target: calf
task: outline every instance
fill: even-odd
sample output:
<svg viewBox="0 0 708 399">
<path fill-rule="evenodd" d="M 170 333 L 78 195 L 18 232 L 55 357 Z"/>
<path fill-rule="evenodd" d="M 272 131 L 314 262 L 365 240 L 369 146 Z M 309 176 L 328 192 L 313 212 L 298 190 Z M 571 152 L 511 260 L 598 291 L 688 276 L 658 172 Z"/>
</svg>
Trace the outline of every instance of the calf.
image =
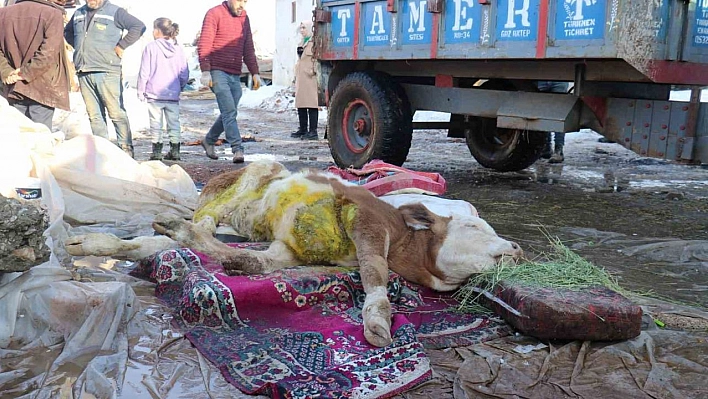
<svg viewBox="0 0 708 399">
<path fill-rule="evenodd" d="M 152 226 L 156 231 L 173 239 L 176 243 L 166 242 L 164 237 L 154 237 L 160 244 L 148 244 L 143 236 L 140 243 L 93 235 L 69 238 L 66 250 L 73 255 L 86 255 L 102 246 L 120 254 L 138 256 L 142 246 L 153 252 L 158 245 L 188 247 L 208 255 L 221 263 L 228 274 L 263 274 L 291 266 L 328 264 L 359 267 L 366 297 L 363 309 L 364 332 L 368 342 L 379 347 L 391 344 L 391 307 L 387 297 L 388 268 L 410 281 L 441 291 L 455 290 L 473 274 L 494 266 L 502 257 L 519 258 L 523 252 L 517 244 L 500 238 L 486 222 L 477 217 L 440 217 L 421 204 L 409 204 L 396 208 L 379 199 L 365 189 L 323 172 L 306 171 L 292 174 L 278 163 L 257 162 L 239 170 L 225 173 L 210 180 L 203 192 L 192 224 L 174 215 L 157 215 Z M 228 223 L 240 234 L 259 241 L 273 241 L 268 250 L 262 252 L 229 247 L 212 237 L 219 223 Z"/>
</svg>

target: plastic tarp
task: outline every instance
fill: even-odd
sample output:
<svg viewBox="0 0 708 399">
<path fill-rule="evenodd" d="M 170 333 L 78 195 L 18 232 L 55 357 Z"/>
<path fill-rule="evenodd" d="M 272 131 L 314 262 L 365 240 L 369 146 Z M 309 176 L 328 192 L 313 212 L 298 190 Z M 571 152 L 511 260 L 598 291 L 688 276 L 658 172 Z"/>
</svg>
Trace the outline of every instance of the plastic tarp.
<svg viewBox="0 0 708 399">
<path fill-rule="evenodd" d="M 482 398 L 488 399 L 545 398 L 561 399 L 628 398 L 654 399 L 658 398 L 697 399 L 708 397 L 705 378 L 708 373 L 708 360 L 704 357 L 708 349 L 708 338 L 705 332 L 663 330 L 648 322 L 638 338 L 622 341 L 598 342 L 580 341 L 543 343 L 533 338 L 517 335 L 462 348 L 434 351 L 430 355 L 437 374 L 434 380 L 402 396 L 410 398 L 452 397 L 461 399 Z M 666 312 L 672 309 L 708 320 L 707 313 L 665 303 L 654 302 L 646 306 L 648 311 Z"/>
<path fill-rule="evenodd" d="M 164 342 L 166 333 L 172 340 L 179 340 L 181 334 L 169 331 L 167 318 L 156 328 L 145 321 L 150 316 L 132 288 L 148 286 L 148 300 L 154 300 L 151 285 L 99 267 L 108 267 L 98 259 L 92 264 L 83 265 L 71 264 L 62 249 L 61 241 L 70 234 L 80 234 L 84 229 L 128 235 L 153 234 L 150 224 L 155 214 L 167 211 L 190 218 L 199 195 L 190 177 L 178 165 L 169 167 L 159 162 L 136 162 L 107 140 L 84 134 L 65 142 L 62 132 L 50 133 L 45 126 L 31 122 L 0 97 L 0 133 L 4 139 L 0 151 L 0 195 L 17 198 L 15 189 L 30 177 L 39 178 L 42 196 L 30 203 L 46 209 L 50 217 L 50 226 L 44 233 L 52 253 L 51 260 L 24 273 L 8 273 L 0 275 L 0 397 L 37 398 L 116 398 L 124 389 L 126 374 L 136 375 L 129 355 L 146 346 L 157 350 Z M 186 388 L 176 388 L 176 376 L 190 374 L 194 392 L 204 392 L 210 373 L 216 375 L 206 362 L 196 361 L 187 366 L 175 356 L 173 367 L 180 371 L 169 377 L 154 372 L 159 359 L 153 358 L 149 367 L 137 367 L 147 381 L 145 386 L 154 387 L 155 395 L 147 394 L 151 389 L 137 389 L 141 394 L 128 397 L 169 397 L 170 392 L 186 392 Z"/>
<path fill-rule="evenodd" d="M 196 205 L 198 194 L 194 183 L 184 170 L 177 165 L 168 166 L 158 161 L 138 163 L 109 141 L 101 138 L 87 135 L 81 135 L 55 146 L 52 156 L 47 159 L 52 173 L 59 184 L 66 204 L 64 219 L 73 225 L 84 225 L 107 224 L 123 230 L 131 230 L 147 236 L 151 230 L 150 225 L 155 214 L 162 213 L 172 213 L 185 218 L 190 218 Z M 117 235 L 125 236 L 121 231 L 110 231 Z"/>
<path fill-rule="evenodd" d="M 149 235 L 152 231 L 150 225 L 155 214 L 166 212 L 190 219 L 197 202 L 198 192 L 190 176 L 178 165 L 168 166 L 158 161 L 138 163 L 109 141 L 89 134 L 82 134 L 64 142 L 62 132 L 50 133 L 45 126 L 31 122 L 8 104 L 5 99 L 0 98 L 0 128 L 7 145 L 0 147 L 0 165 L 3 171 L 0 181 L 0 193 L 12 197 L 19 181 L 29 176 L 40 177 L 43 202 L 55 215 L 57 220 L 62 219 L 74 225 L 76 234 L 92 231 L 109 232 L 122 237 L 130 235 Z"/>
</svg>

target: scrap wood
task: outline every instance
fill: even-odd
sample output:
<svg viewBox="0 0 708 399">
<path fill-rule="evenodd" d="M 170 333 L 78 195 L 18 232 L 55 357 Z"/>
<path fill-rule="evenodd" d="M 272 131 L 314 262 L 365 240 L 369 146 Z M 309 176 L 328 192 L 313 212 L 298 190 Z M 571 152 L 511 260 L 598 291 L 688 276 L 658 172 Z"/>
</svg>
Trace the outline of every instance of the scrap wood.
<svg viewBox="0 0 708 399">
<path fill-rule="evenodd" d="M 246 136 L 242 136 L 242 142 L 258 142 L 263 141 L 251 135 L 244 135 Z M 198 139 L 197 140 L 186 142 L 183 144 L 186 146 L 200 146 L 204 140 Z M 228 142 L 224 139 L 221 138 L 216 141 L 214 145 L 217 146 L 221 146 L 227 143 Z"/>
<path fill-rule="evenodd" d="M 458 291 L 457 298 L 462 302 L 462 310 L 479 311 L 478 305 L 487 306 L 522 333 L 541 339 L 618 340 L 634 338 L 640 333 L 642 313 L 641 308 L 621 294 L 630 294 L 621 288 L 614 277 L 604 270 L 587 261 L 566 247 L 556 238 L 549 238 L 554 251 L 546 255 L 547 261 L 541 262 L 526 260 L 518 264 L 501 263 L 496 267 L 473 276 L 468 283 Z M 493 301 L 484 291 L 491 293 L 504 302 Z M 511 311 L 506 305 L 512 306 Z"/>
<path fill-rule="evenodd" d="M 202 144 L 203 140 L 199 139 L 196 140 L 183 143 L 186 146 L 199 146 Z M 216 146 L 220 146 L 224 144 L 225 143 L 225 139 L 221 139 L 221 138 L 217 140 L 214 145 Z"/>
</svg>

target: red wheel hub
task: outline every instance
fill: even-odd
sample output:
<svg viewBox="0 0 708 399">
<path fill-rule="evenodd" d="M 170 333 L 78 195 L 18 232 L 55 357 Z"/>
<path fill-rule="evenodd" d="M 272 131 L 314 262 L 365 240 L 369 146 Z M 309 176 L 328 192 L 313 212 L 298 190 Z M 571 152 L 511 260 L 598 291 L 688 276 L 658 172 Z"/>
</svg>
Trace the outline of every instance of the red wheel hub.
<svg viewBox="0 0 708 399">
<path fill-rule="evenodd" d="M 373 134 L 373 122 L 371 118 L 372 113 L 368 104 L 361 99 L 356 99 L 347 104 L 344 110 L 342 121 L 342 130 L 344 141 L 349 151 L 356 153 L 362 153 L 368 149 L 371 143 L 371 138 Z"/>
</svg>

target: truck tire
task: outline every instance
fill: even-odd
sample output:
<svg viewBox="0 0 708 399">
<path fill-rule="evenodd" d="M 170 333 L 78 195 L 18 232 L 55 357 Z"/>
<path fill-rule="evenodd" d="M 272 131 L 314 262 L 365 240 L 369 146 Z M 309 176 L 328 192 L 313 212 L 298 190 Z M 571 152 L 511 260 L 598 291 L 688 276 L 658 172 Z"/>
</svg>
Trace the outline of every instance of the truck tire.
<svg viewBox="0 0 708 399">
<path fill-rule="evenodd" d="M 502 172 L 519 171 L 531 166 L 540 156 L 546 140 L 546 133 L 513 129 L 497 128 L 495 118 L 470 117 L 471 128 L 465 130 L 465 137 L 467 145 L 472 155 L 482 166 Z"/>
<path fill-rule="evenodd" d="M 513 129 L 497 128 L 495 118 L 489 118 L 470 116 L 465 116 L 466 121 L 471 125 L 469 129 L 465 129 L 464 134 L 467 145 L 472 155 L 482 166 L 502 172 L 518 171 L 527 168 L 540 158 L 546 138 L 546 132 L 525 131 Z M 511 81 L 499 80 L 490 80 L 481 85 L 482 89 L 515 91 L 519 90 L 526 91 L 533 91 L 536 86 L 518 87 Z"/>
<path fill-rule="evenodd" d="M 386 75 L 376 72 L 353 72 L 344 77 L 338 84 L 332 96 L 329 107 L 328 130 L 328 140 L 331 153 L 336 164 L 342 168 L 353 167 L 358 169 L 375 158 L 394 165 L 402 165 L 405 161 L 410 148 L 412 136 L 412 113 L 404 90 Z"/>
</svg>

